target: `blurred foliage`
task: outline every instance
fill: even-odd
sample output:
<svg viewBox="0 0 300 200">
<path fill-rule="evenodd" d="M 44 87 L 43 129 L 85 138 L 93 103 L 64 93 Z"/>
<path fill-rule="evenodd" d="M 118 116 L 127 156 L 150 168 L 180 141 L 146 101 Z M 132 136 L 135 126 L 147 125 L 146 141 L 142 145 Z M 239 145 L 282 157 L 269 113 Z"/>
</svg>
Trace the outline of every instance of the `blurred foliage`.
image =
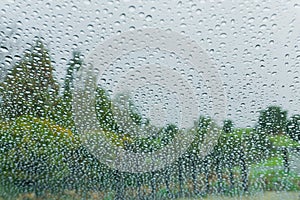
<svg viewBox="0 0 300 200">
<path fill-rule="evenodd" d="M 99 87 L 97 87 L 96 92 L 96 111 L 99 122 L 102 129 L 120 134 L 122 133 L 117 123 L 114 118 L 113 113 L 113 107 L 112 102 L 105 90 Z"/>
<path fill-rule="evenodd" d="M 0 85 L 0 94 L 2 98 L 1 109 L 1 115 L 3 119 L 14 119 L 23 115 L 30 115 L 38 117 L 46 118 L 49 112 L 49 109 L 55 104 L 55 100 L 58 94 L 58 85 L 53 76 L 53 68 L 48 50 L 45 47 L 41 40 L 37 40 L 31 48 L 25 51 L 23 59 L 12 68 L 6 76 L 4 81 Z"/>
<path fill-rule="evenodd" d="M 260 111 L 260 115 L 258 121 L 257 129 L 259 132 L 271 135 L 275 135 L 284 134 L 286 131 L 287 115 L 287 111 L 283 110 L 282 109 L 281 107 L 277 106 L 269 106 L 264 110 Z"/>
<path fill-rule="evenodd" d="M 268 137 L 257 132 L 253 129 L 249 128 L 240 128 L 232 130 L 230 133 L 223 132 L 223 134 L 219 137 L 218 142 L 214 149 L 215 156 L 219 158 L 222 162 L 224 166 L 229 166 L 228 163 L 232 166 L 233 165 L 238 165 L 240 160 L 241 152 L 244 152 L 246 155 L 246 161 L 248 166 L 251 163 L 256 163 L 268 157 L 269 154 L 272 149 L 272 144 Z"/>
<path fill-rule="evenodd" d="M 142 138 L 136 137 L 132 139 L 132 142 L 127 144 L 127 149 L 132 151 L 135 152 L 143 152 L 145 153 L 157 151 L 170 143 L 178 133 L 179 130 L 177 126 L 172 124 L 170 124 L 165 127 L 160 129 L 156 134 L 148 137 L 144 137 Z"/>
<path fill-rule="evenodd" d="M 64 82 L 64 97 L 68 100 L 72 98 L 72 91 L 74 86 L 73 84 L 75 77 L 75 72 L 76 72 L 82 67 L 83 63 L 83 59 L 81 58 L 82 56 L 80 52 L 76 51 L 74 53 L 73 51 L 73 56 L 71 60 L 70 60 L 68 64 L 66 76 Z"/>
<path fill-rule="evenodd" d="M 247 187 L 248 167 L 271 167 L 282 166 L 285 162 L 277 148 L 299 148 L 299 115 L 295 115 L 287 121 L 287 112 L 276 106 L 271 106 L 260 112 L 257 126 L 253 128 L 235 128 L 232 120 L 225 120 L 220 128 L 210 117 L 200 116 L 191 129 L 183 131 L 173 124 L 168 124 L 163 127 L 154 127 L 149 120 L 142 117 L 128 95 L 121 95 L 118 100 L 112 100 L 104 89 L 99 86 L 96 90 L 96 111 L 102 134 L 89 133 L 93 136 L 97 134 L 102 137 L 110 144 L 118 148 L 137 153 L 147 153 L 154 152 L 172 143 L 178 134 L 184 133 L 193 135 L 193 139 L 186 153 L 173 163 L 159 171 L 136 174 L 127 173 L 112 169 L 101 163 L 84 143 L 83 138 L 77 134 L 73 117 L 72 106 L 73 83 L 77 72 L 83 64 L 80 52 L 75 52 L 67 67 L 63 95 L 58 95 L 59 87 L 53 76 L 53 69 L 49 54 L 42 41 L 37 40 L 31 49 L 25 51 L 24 58 L 11 69 L 0 86 L 1 103 L 0 134 L 0 177 L 5 185 L 14 185 L 18 188 L 30 188 L 35 191 L 56 189 L 61 190 L 83 190 L 109 191 L 114 190 L 108 198 L 115 195 L 122 197 L 122 190 L 145 187 L 150 195 L 152 191 L 157 191 L 160 183 L 160 192 L 170 198 L 170 187 L 176 192 L 175 196 L 182 195 L 183 190 L 191 185 L 192 189 L 196 194 L 198 186 L 202 184 L 205 194 L 213 191 L 208 185 L 215 187 L 217 192 L 234 191 L 234 178 L 238 175 L 233 169 L 240 169 L 239 178 L 246 192 Z M 264 188 L 272 190 L 279 189 L 272 186 L 279 182 L 288 181 L 284 184 L 290 189 L 299 190 L 299 176 L 278 170 L 263 172 L 258 170 L 250 173 L 250 182 L 263 177 Z M 141 130 L 151 133 L 141 137 L 135 133 Z M 223 182 L 223 176 L 228 171 L 229 175 L 225 178 L 229 179 L 229 184 Z M 204 174 L 204 180 L 199 184 L 199 178 L 200 174 Z M 208 146 L 213 148 L 201 151 Z M 100 198 L 105 198 L 103 194 Z"/>
<path fill-rule="evenodd" d="M 9 122 L 2 122 L 0 126 L 0 155 L 1 177 L 23 186 L 32 186 L 37 187 L 41 186 L 45 187 L 58 181 L 62 181 L 65 176 L 69 174 L 69 170 L 66 161 L 71 152 L 78 144 L 77 140 L 70 130 L 61 127 L 52 122 L 34 117 L 30 116 L 23 116 Z"/>
<path fill-rule="evenodd" d="M 75 73 L 80 69 L 83 64 L 83 60 L 81 59 L 81 55 L 82 56 L 80 52 L 73 52 L 73 58 L 69 61 L 67 69 L 67 71 L 64 83 L 64 88 L 63 95 L 56 98 L 55 101 L 55 105 L 51 108 L 49 116 L 49 118 L 54 120 L 57 124 L 63 127 L 70 129 L 75 133 L 76 132 L 74 119 L 72 105 L 72 94 L 74 85 Z"/>
<path fill-rule="evenodd" d="M 300 115 L 295 115 L 293 116 L 288 120 L 287 125 L 287 134 L 294 140 L 299 143 L 300 141 Z"/>
<path fill-rule="evenodd" d="M 246 146 L 246 148 L 247 160 L 251 163 L 260 162 L 260 161 L 265 159 L 269 156 L 271 155 L 273 149 L 272 144 L 267 135 L 258 131 L 255 129 L 247 128 L 249 129 L 241 129 L 244 136 L 244 142 Z"/>
<path fill-rule="evenodd" d="M 201 157 L 200 154 L 205 152 L 201 152 L 201 146 L 202 148 L 204 144 L 205 146 L 205 138 L 209 138 L 208 136 L 215 131 L 216 125 L 213 120 L 209 117 L 204 116 L 200 116 L 198 120 L 195 124 L 194 129 L 193 127 L 190 131 L 194 136 L 193 140 L 188 150 L 188 154 L 187 156 L 190 161 L 196 163 L 198 159 L 198 156 Z"/>
<path fill-rule="evenodd" d="M 276 147 L 280 147 L 295 148 L 300 147 L 300 143 L 297 142 L 293 140 L 288 136 L 270 136 L 269 139 L 272 143 L 273 146 Z"/>
<path fill-rule="evenodd" d="M 227 120 L 229 119 L 225 120 L 224 119 L 223 126 L 223 132 L 228 133 L 232 132 L 234 127 L 233 121 L 231 120 Z"/>
<path fill-rule="evenodd" d="M 286 173 L 283 169 L 283 165 L 284 161 L 282 157 L 280 156 L 274 156 L 276 157 L 271 157 L 261 162 L 252 165 L 251 170 L 249 176 L 250 181 L 249 179 L 250 184 L 255 186 L 256 189 L 274 191 L 279 191 L 283 190 L 290 191 L 299 191 L 300 189 L 300 178 L 298 174 L 292 172 L 290 173 Z"/>
</svg>

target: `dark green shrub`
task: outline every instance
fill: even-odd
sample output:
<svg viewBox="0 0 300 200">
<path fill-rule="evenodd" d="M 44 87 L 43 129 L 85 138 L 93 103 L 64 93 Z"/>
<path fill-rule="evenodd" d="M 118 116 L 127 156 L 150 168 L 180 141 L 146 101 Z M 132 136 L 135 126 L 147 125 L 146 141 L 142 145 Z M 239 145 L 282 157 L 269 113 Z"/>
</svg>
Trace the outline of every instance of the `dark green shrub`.
<svg viewBox="0 0 300 200">
<path fill-rule="evenodd" d="M 70 130 L 61 127 L 49 121 L 31 117 L 23 116 L 9 122 L 1 123 L 0 128 L 0 167 L 2 179 L 13 183 L 20 187 L 41 189 L 42 188 L 50 188 L 55 185 L 60 184 L 65 176 L 67 176 L 70 172 L 67 161 L 72 151 L 79 144 Z"/>
</svg>

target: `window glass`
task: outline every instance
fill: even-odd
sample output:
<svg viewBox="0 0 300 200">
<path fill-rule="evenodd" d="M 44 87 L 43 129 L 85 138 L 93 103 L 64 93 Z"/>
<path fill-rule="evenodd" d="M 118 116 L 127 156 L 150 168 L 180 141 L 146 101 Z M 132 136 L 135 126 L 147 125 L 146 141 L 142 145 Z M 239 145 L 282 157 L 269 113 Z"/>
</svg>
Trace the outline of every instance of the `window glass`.
<svg viewBox="0 0 300 200">
<path fill-rule="evenodd" d="M 300 25 L 300 4 L 297 0 L 281 1 L 231 1 L 227 0 L 139 1 L 120 0 L 108 1 L 84 0 L 80 1 L 52 0 L 1 0 L 0 8 L 0 199 L 169 199 L 300 199 Z"/>
</svg>

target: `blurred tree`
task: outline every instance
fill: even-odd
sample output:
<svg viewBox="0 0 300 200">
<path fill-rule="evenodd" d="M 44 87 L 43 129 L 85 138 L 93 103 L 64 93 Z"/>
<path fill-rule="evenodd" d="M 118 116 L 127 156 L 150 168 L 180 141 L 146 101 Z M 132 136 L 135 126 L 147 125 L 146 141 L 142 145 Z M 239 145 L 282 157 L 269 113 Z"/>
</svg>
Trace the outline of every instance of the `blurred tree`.
<svg viewBox="0 0 300 200">
<path fill-rule="evenodd" d="M 171 142 L 174 138 L 178 132 L 179 130 L 179 129 L 176 125 L 172 124 L 167 124 L 166 127 L 162 128 L 158 133 L 158 137 L 159 137 L 161 142 L 163 146 L 165 146 Z"/>
<path fill-rule="evenodd" d="M 243 191 L 246 192 L 248 191 L 248 175 L 249 171 L 248 166 L 246 161 L 246 157 L 243 147 L 239 153 L 240 166 L 241 170 L 242 187 Z"/>
<path fill-rule="evenodd" d="M 80 68 L 83 64 L 83 60 L 81 58 L 81 53 L 77 51 L 75 51 L 72 58 L 69 62 L 68 64 L 66 76 L 64 82 L 64 87 L 63 96 L 58 98 L 55 107 L 53 107 L 51 114 L 51 118 L 58 124 L 66 128 L 68 128 L 75 132 L 75 124 L 73 116 L 72 103 L 72 97 L 73 83 L 75 78 L 75 74 Z"/>
<path fill-rule="evenodd" d="M 113 112 L 112 102 L 105 90 L 103 88 L 97 87 L 96 92 L 96 110 L 97 116 L 99 120 L 101 127 L 104 130 L 111 131 L 117 133 L 121 132 L 120 131 L 120 129 L 114 117 Z"/>
<path fill-rule="evenodd" d="M 130 144 L 128 146 L 129 149 L 134 152 L 145 152 L 143 153 L 153 152 L 158 150 L 162 148 L 171 143 L 176 135 L 178 134 L 179 130 L 177 126 L 173 124 L 168 124 L 164 127 L 159 129 L 153 126 L 152 127 L 148 127 L 147 131 L 151 132 L 150 133 L 149 136 L 145 137 L 134 137 L 134 141 Z"/>
<path fill-rule="evenodd" d="M 150 120 L 144 117 L 144 119 L 139 111 L 130 95 L 125 93 L 119 93 L 121 94 L 117 94 L 113 100 L 112 108 L 114 111 L 114 117 L 118 122 L 119 125 L 125 127 L 126 125 L 126 129 L 130 130 L 130 128 L 133 133 L 135 131 L 131 129 L 134 129 L 141 126 L 146 126 L 150 125 Z"/>
<path fill-rule="evenodd" d="M 251 130 L 250 128 L 250 130 L 246 130 L 247 134 L 244 134 L 245 138 L 245 143 L 247 147 L 247 149 L 245 153 L 247 154 L 247 158 L 248 162 L 252 163 L 256 163 L 260 162 L 265 159 L 272 154 L 273 145 L 272 144 L 267 134 L 266 133 L 262 133 L 256 129 Z"/>
<path fill-rule="evenodd" d="M 266 109 L 261 111 L 259 116 L 257 128 L 258 132 L 263 133 L 265 133 L 269 135 L 280 135 L 285 133 L 287 118 L 287 111 L 283 110 L 282 109 L 281 107 L 277 106 L 270 106 Z"/>
<path fill-rule="evenodd" d="M 233 121 L 228 119 L 229 120 L 224 120 L 223 125 L 223 132 L 228 133 L 232 132 L 234 127 Z"/>
<path fill-rule="evenodd" d="M 14 119 L 19 116 L 28 115 L 45 118 L 48 114 L 51 107 L 55 104 L 55 100 L 57 97 L 59 87 L 53 76 L 53 71 L 54 71 L 48 51 L 41 40 L 38 39 L 32 47 L 32 48 L 25 51 L 23 59 L 18 63 L 9 71 L 4 80 L 0 85 L 0 93 L 2 100 L 1 110 L 2 116 L 6 119 Z"/>
<path fill-rule="evenodd" d="M 298 114 L 293 116 L 288 120 L 287 125 L 287 134 L 294 140 L 298 142 L 300 142 L 300 115 Z"/>
<path fill-rule="evenodd" d="M 206 152 L 201 152 L 201 148 L 207 145 L 203 142 L 205 142 L 205 138 L 209 135 L 211 130 L 213 130 L 216 125 L 215 125 L 213 121 L 210 117 L 200 116 L 198 120 L 195 124 L 195 126 L 192 131 L 195 133 L 194 139 L 189 148 L 187 154 L 186 158 L 187 157 L 191 173 L 192 179 L 192 186 L 194 191 L 193 191 L 196 195 L 199 191 L 198 192 L 197 181 L 197 176 L 199 172 L 199 165 L 204 165 L 205 169 L 205 173 L 208 177 L 209 172 L 207 162 L 205 165 L 205 161 L 199 159 L 204 155 L 200 155 Z"/>
<path fill-rule="evenodd" d="M 202 144 L 204 140 L 209 134 L 211 130 L 215 127 L 215 125 L 213 121 L 210 117 L 200 116 L 199 119 L 195 125 L 195 136 L 194 140 L 191 145 L 190 151 L 196 154 L 199 154 L 200 152 L 200 147 Z"/>
<path fill-rule="evenodd" d="M 64 87 L 64 97 L 68 99 L 70 99 L 72 98 L 72 94 L 73 84 L 75 73 L 76 72 L 80 69 L 83 64 L 83 61 L 81 57 L 81 53 L 77 51 L 75 51 L 74 53 L 73 51 L 73 56 L 69 63 L 68 64 L 67 73 L 65 78 Z"/>
</svg>

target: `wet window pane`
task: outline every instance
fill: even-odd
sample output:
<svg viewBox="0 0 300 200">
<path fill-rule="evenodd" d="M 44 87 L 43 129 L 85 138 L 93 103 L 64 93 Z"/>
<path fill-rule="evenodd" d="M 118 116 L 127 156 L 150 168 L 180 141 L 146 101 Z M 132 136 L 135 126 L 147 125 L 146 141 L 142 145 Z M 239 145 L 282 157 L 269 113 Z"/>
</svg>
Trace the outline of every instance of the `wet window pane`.
<svg viewBox="0 0 300 200">
<path fill-rule="evenodd" d="M 71 199 L 75 200 L 84 199 L 231 199 L 300 199 L 300 4 L 297 0 L 283 1 L 203 1 L 138 1 L 118 0 L 114 1 L 2 0 L 0 4 L 0 200 L 19 199 Z"/>
</svg>

